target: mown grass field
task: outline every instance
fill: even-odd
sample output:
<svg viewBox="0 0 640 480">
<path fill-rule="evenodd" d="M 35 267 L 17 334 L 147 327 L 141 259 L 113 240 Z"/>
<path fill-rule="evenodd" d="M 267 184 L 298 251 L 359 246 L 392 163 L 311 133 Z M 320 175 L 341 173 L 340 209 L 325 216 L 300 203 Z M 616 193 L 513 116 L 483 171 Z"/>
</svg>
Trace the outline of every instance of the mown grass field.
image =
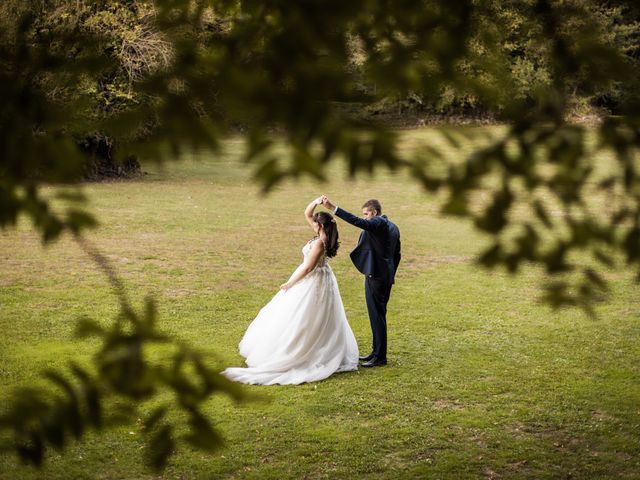
<svg viewBox="0 0 640 480">
<path fill-rule="evenodd" d="M 336 375 L 322 382 L 297 386 L 246 387 L 270 401 L 236 405 L 224 396 L 214 397 L 205 408 L 227 443 L 213 456 L 186 449 L 173 458 L 163 475 L 150 474 L 142 464 L 144 446 L 140 422 L 90 437 L 61 454 L 51 453 L 42 471 L 20 465 L 12 455 L 0 455 L 0 479 L 147 479 L 270 478 L 277 479 L 508 478 L 640 478 L 640 298 L 630 275 L 610 271 L 612 301 L 598 307 L 596 320 L 577 310 L 552 311 L 538 302 L 543 278 L 533 267 L 516 276 L 479 269 L 472 260 L 487 240 L 463 220 L 440 217 L 437 198 L 427 195 L 405 174 L 382 171 L 350 181 L 338 165 L 332 168 L 329 183 L 288 182 L 264 197 L 240 161 L 241 142 L 230 139 L 221 157 L 194 157 L 166 167 L 144 166 L 148 173 L 141 180 L 87 185 L 83 188 L 102 227 L 87 235 L 116 266 L 137 306 L 150 294 L 158 300 L 162 330 L 213 353 L 211 363 L 221 368 L 243 364 L 236 348 L 248 324 L 300 261 L 302 246 L 312 235 L 301 214 L 308 201 L 324 192 L 345 208 L 357 212 L 364 199 L 379 197 L 387 214 L 402 230 L 403 258 L 389 308 L 389 366 Z M 5 405 L 14 387 L 40 381 L 40 372 L 47 367 L 64 368 L 71 359 L 89 360 L 97 348 L 96 341 L 72 339 L 77 317 L 87 314 L 108 324 L 118 308 L 105 277 L 68 237 L 44 249 L 26 223 L 0 235 L 0 404 Z M 364 353 L 370 345 L 370 330 L 364 302 L 362 279 L 347 257 L 360 232 L 340 222 L 342 248 L 332 263 L 354 333 Z M 406 133 L 406 145 L 432 134 L 425 130 Z"/>
</svg>

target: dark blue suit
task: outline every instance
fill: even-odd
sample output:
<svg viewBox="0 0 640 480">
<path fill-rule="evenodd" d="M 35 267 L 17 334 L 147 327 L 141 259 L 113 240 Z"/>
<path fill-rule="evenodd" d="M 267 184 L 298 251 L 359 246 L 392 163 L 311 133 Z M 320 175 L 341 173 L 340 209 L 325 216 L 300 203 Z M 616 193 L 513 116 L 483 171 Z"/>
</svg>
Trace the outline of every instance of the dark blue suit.
<svg viewBox="0 0 640 480">
<path fill-rule="evenodd" d="M 334 215 L 363 230 L 356 247 L 350 254 L 352 261 L 358 270 L 365 275 L 365 292 L 367 307 L 373 335 L 373 354 L 379 360 L 386 360 L 387 348 L 387 336 L 386 319 L 387 305 L 397 269 L 401 258 L 401 246 L 399 229 L 385 216 L 377 216 L 366 219 L 360 218 L 338 207 Z"/>
</svg>

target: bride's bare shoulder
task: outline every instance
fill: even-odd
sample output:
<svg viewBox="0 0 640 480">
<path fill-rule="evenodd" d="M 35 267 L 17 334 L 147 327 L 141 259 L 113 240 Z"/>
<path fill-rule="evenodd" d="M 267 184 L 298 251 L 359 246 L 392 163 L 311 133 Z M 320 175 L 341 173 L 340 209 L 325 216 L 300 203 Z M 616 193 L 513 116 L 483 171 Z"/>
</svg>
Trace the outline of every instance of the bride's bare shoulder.
<svg viewBox="0 0 640 480">
<path fill-rule="evenodd" d="M 307 241 L 307 245 L 310 245 L 311 249 L 319 249 L 324 248 L 324 242 L 321 238 L 317 237 L 312 238 L 308 243 Z"/>
</svg>

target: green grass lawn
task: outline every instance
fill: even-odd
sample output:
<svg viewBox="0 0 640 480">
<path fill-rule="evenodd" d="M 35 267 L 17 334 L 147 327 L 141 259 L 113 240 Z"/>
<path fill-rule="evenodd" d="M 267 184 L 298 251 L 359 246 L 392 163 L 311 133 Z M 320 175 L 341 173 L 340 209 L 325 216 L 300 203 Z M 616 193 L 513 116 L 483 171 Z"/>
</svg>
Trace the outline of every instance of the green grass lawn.
<svg viewBox="0 0 640 480">
<path fill-rule="evenodd" d="M 357 212 L 365 199 L 380 198 L 385 212 L 400 227 L 404 255 L 389 307 L 389 366 L 334 375 L 325 381 L 297 386 L 245 387 L 269 400 L 237 405 L 224 396 L 213 397 L 205 409 L 225 438 L 225 446 L 211 456 L 188 448 L 172 459 L 163 475 L 152 475 L 143 466 L 144 441 L 140 422 L 108 431 L 72 445 L 64 454 L 50 453 L 42 470 L 23 466 L 11 455 L 0 455 L 0 479 L 79 478 L 115 479 L 300 478 L 489 478 L 640 478 L 640 299 L 629 274 L 606 272 L 612 287 L 612 301 L 597 308 L 598 318 L 592 320 L 576 309 L 554 312 L 538 302 L 544 277 L 531 267 L 517 276 L 482 270 L 472 260 L 487 240 L 464 221 L 439 216 L 438 199 L 427 195 L 404 174 L 382 171 L 350 181 L 339 166 L 332 167 L 329 183 L 288 182 L 267 196 L 261 195 L 247 168 L 240 163 L 241 143 L 231 139 L 220 157 L 195 157 L 163 168 L 144 166 L 147 173 L 141 180 L 87 185 L 83 188 L 102 227 L 88 235 L 117 268 L 138 308 L 147 294 L 157 298 L 162 329 L 212 353 L 211 363 L 218 368 L 243 365 L 236 347 L 249 323 L 301 260 L 301 248 L 312 235 L 302 214 L 308 201 L 325 192 L 345 209 Z M 64 368 L 70 359 L 90 360 L 97 342 L 72 338 L 77 317 L 87 315 L 108 324 L 117 310 L 117 302 L 105 278 L 69 237 L 45 248 L 25 223 L 0 236 L 0 402 L 5 405 L 14 387 L 40 381 L 40 372 L 47 367 Z M 360 231 L 340 222 L 341 250 L 332 262 L 350 322 L 362 352 L 369 352 L 370 333 L 361 278 L 347 256 Z M 432 132 L 425 130 L 406 133 L 406 148 Z"/>
</svg>

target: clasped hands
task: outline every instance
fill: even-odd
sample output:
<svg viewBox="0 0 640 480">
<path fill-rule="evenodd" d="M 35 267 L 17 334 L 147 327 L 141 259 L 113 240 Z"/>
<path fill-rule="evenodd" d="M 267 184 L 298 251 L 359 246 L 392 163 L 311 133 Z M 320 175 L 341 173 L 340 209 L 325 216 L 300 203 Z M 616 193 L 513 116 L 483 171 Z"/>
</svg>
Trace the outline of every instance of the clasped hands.
<svg viewBox="0 0 640 480">
<path fill-rule="evenodd" d="M 322 195 L 316 199 L 316 203 L 319 205 L 321 204 L 327 209 L 331 211 L 335 210 L 336 206 L 332 203 L 326 195 Z"/>
</svg>

